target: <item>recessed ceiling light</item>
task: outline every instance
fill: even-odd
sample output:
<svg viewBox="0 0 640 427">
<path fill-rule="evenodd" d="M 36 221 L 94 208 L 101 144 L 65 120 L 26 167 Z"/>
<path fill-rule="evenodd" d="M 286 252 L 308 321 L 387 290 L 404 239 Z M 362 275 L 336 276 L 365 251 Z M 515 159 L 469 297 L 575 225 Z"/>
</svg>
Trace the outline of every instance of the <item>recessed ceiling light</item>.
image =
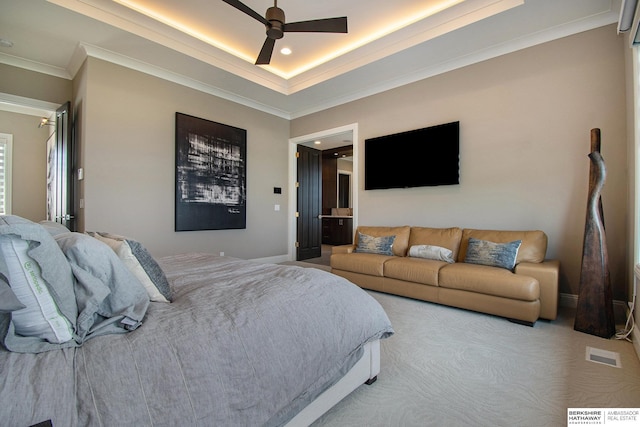
<svg viewBox="0 0 640 427">
<path fill-rule="evenodd" d="M 13 47 L 13 42 L 12 42 L 9 40 L 0 38 L 0 47 L 4 47 L 8 48 Z"/>
<path fill-rule="evenodd" d="M 320 145 L 321 143 L 321 141 L 319 140 L 317 140 L 315 141 L 314 142 L 315 145 Z"/>
<path fill-rule="evenodd" d="M 280 50 L 281 54 L 286 55 L 290 55 L 292 52 L 291 48 L 285 47 Z"/>
</svg>

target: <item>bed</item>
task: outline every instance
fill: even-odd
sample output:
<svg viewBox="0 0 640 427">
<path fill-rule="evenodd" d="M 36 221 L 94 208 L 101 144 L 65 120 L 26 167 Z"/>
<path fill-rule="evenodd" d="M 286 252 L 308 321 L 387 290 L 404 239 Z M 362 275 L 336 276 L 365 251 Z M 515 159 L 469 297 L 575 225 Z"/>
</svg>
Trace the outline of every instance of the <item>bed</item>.
<svg viewBox="0 0 640 427">
<path fill-rule="evenodd" d="M 72 233 L 15 217 L 0 217 L 0 274 L 0 329 L 3 345 L 0 349 L 0 426 L 27 426 L 50 421 L 53 426 L 161 426 L 188 425 L 253 426 L 308 425 L 356 388 L 375 379 L 380 369 L 379 341 L 392 335 L 394 330 L 381 306 L 366 292 L 346 280 L 319 269 L 260 263 L 202 253 L 181 254 L 153 260 L 139 243 L 118 235 Z M 20 335 L 14 323 L 21 299 L 16 297 L 15 275 L 6 242 L 28 242 L 27 254 L 41 266 L 41 278 L 61 314 L 69 321 L 71 339 L 65 341 Z M 155 285 L 156 295 L 145 288 L 144 275 Z M 63 271 L 57 276 L 49 274 L 51 269 Z M 137 261 L 138 272 L 131 267 Z M 157 277 L 167 280 L 163 286 Z M 66 282 L 70 271 L 71 285 Z"/>
</svg>

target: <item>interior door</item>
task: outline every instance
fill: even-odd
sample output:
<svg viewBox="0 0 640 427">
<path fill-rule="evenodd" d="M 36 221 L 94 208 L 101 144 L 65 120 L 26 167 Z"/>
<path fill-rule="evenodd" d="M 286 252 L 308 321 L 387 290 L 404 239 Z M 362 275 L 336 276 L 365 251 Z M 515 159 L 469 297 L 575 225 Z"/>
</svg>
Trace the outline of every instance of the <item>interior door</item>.
<svg viewBox="0 0 640 427">
<path fill-rule="evenodd" d="M 321 243 L 321 227 L 322 175 L 322 154 L 320 150 L 298 145 L 297 172 L 297 244 L 296 257 L 298 261 L 306 259 L 320 257 L 322 248 Z"/>
<path fill-rule="evenodd" d="M 56 112 L 56 131 L 55 140 L 49 149 L 48 158 L 48 179 L 47 192 L 49 215 L 49 219 L 62 224 L 72 231 L 76 231 L 77 227 L 76 220 L 75 204 L 76 187 L 77 183 L 74 176 L 76 155 L 72 131 L 72 122 L 70 118 L 70 101 L 58 108 Z"/>
</svg>

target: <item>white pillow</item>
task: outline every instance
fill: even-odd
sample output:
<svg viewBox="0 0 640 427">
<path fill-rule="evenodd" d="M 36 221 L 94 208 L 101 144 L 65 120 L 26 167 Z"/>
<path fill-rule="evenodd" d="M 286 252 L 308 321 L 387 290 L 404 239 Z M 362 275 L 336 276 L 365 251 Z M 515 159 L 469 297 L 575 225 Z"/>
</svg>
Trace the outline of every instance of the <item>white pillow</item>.
<svg viewBox="0 0 640 427">
<path fill-rule="evenodd" d="M 125 265 L 130 272 L 141 282 L 148 294 L 151 301 L 168 303 L 170 301 L 161 293 L 143 267 L 133 252 L 127 240 L 119 236 L 112 235 L 106 236 L 103 234 L 95 232 L 87 232 L 87 234 L 106 244 L 115 252 L 118 257 Z"/>
<path fill-rule="evenodd" d="M 451 250 L 443 247 L 430 245 L 415 245 L 410 247 L 409 254 L 410 257 L 415 257 L 435 260 L 444 261 L 448 263 L 454 263 L 453 254 Z"/>
<path fill-rule="evenodd" d="M 28 242 L 14 235 L 7 234 L 0 236 L 0 250 L 5 260 L 8 269 L 10 288 L 25 308 L 13 311 L 11 315 L 15 331 L 18 335 L 41 338 L 56 344 L 67 342 L 72 339 L 72 327 L 70 323 L 60 312 L 50 293 L 48 288 L 42 276 L 40 266 L 27 253 L 29 246 Z"/>
</svg>

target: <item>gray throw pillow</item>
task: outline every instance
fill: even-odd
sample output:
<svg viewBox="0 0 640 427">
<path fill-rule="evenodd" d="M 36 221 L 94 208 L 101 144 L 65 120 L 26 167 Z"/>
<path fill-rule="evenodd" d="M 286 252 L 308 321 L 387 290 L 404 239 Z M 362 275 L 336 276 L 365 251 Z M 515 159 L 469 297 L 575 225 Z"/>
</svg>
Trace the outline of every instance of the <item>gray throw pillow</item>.
<svg viewBox="0 0 640 427">
<path fill-rule="evenodd" d="M 392 248 L 396 236 L 387 236 L 375 237 L 358 232 L 358 243 L 355 249 L 355 252 L 364 253 L 368 253 L 386 255 L 393 255 Z"/>
<path fill-rule="evenodd" d="M 518 251 L 522 241 L 518 240 L 507 243 L 498 243 L 477 239 L 471 237 L 469 240 L 466 254 L 464 262 L 468 263 L 484 265 L 503 268 L 511 270 L 515 267 Z"/>
<path fill-rule="evenodd" d="M 162 269 L 145 247 L 139 242 L 129 239 L 125 239 L 131 248 L 133 254 L 158 290 L 170 303 L 172 300 L 172 292 L 167 279 Z"/>
</svg>

